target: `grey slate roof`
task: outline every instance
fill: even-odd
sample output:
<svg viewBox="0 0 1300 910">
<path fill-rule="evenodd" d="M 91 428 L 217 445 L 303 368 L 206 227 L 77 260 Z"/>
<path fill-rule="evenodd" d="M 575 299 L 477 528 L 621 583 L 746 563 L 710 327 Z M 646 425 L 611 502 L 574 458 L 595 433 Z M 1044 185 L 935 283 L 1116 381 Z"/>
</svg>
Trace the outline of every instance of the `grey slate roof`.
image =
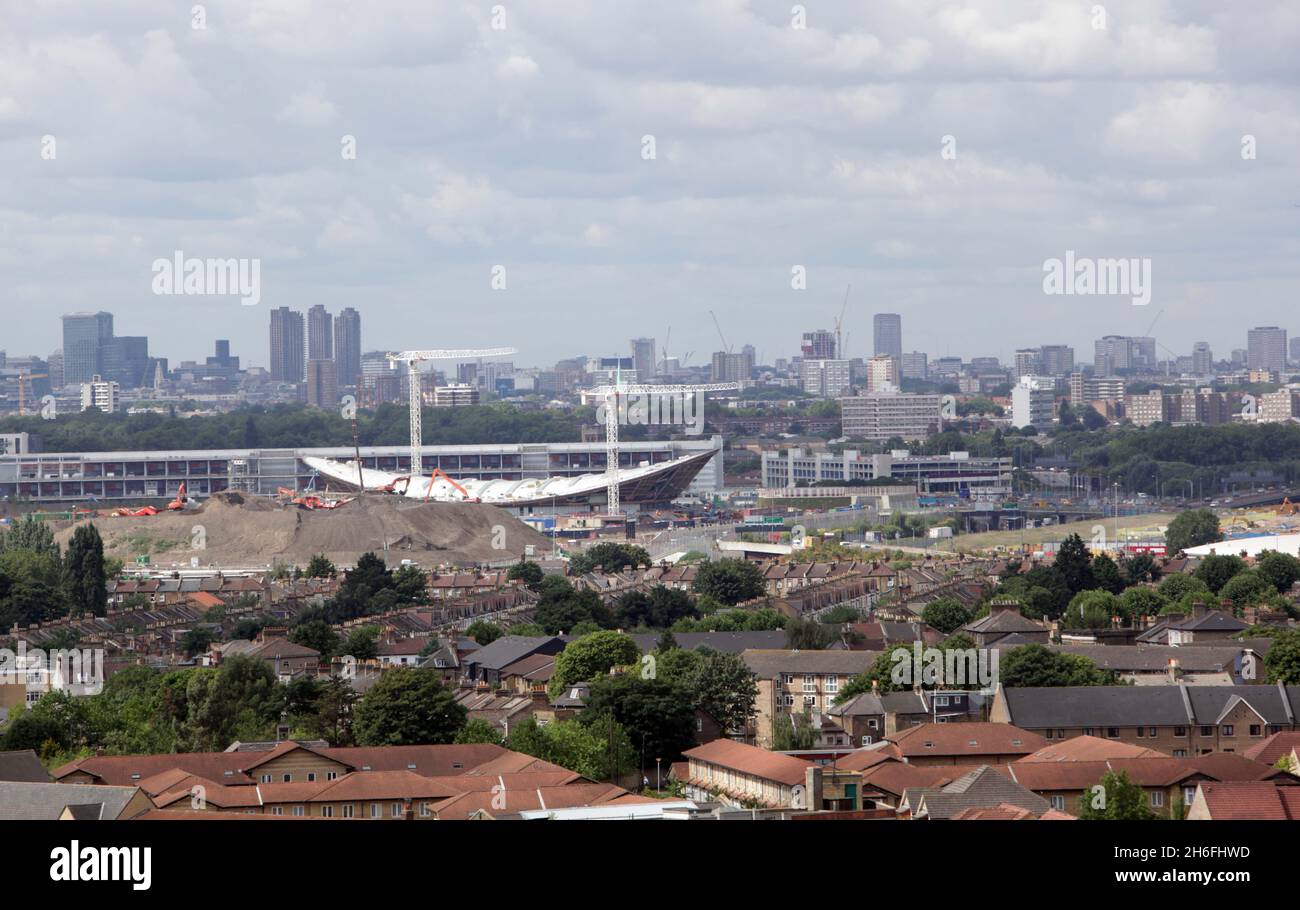
<svg viewBox="0 0 1300 910">
<path fill-rule="evenodd" d="M 548 648 L 547 653 L 556 653 L 563 649 L 564 641 L 557 636 L 531 636 L 505 635 L 465 657 L 463 662 L 466 666 L 477 665 L 492 670 L 499 670 L 520 659 Z"/>
<path fill-rule="evenodd" d="M 57 820 L 65 807 L 74 806 L 91 807 L 77 812 L 79 818 L 89 817 L 104 820 L 117 819 L 138 791 L 138 787 L 130 787 L 0 781 L 0 820 Z"/>
<path fill-rule="evenodd" d="M 673 636 L 679 647 L 688 650 L 696 650 L 703 646 L 722 653 L 739 654 L 748 649 L 778 649 L 784 647 L 786 636 L 784 630 L 769 631 L 702 632 L 674 632 Z M 630 635 L 643 653 L 654 650 L 663 633 L 636 633 Z"/>
<path fill-rule="evenodd" d="M 1180 669 L 1186 672 L 1215 672 L 1227 669 L 1231 671 L 1235 660 L 1241 653 L 1242 647 L 1226 644 L 1210 647 L 1187 648 L 1163 645 L 1064 645 L 1048 645 L 1051 650 L 1087 657 L 1100 668 L 1124 672 L 1157 672 L 1166 670 L 1170 659 L 1178 660 Z M 1003 647 L 1006 641 L 999 641 L 996 646 Z"/>
<path fill-rule="evenodd" d="M 27 782 L 37 782 L 42 783 L 49 782 L 50 778 L 33 749 L 0 752 L 0 781 Z"/>
<path fill-rule="evenodd" d="M 1004 803 L 1020 807 L 1040 815 L 1050 808 L 1048 801 L 1004 776 L 985 764 L 940 788 L 908 788 L 902 797 L 915 813 L 923 809 L 931 819 L 949 819 L 969 807 L 988 808 Z"/>
<path fill-rule="evenodd" d="M 1300 717 L 1300 686 L 1287 687 L 1284 691 L 1275 686 L 1204 686 L 1170 685 L 1155 687 L 1114 686 L 1090 687 L 1013 687 L 1002 689 L 1012 724 L 1028 729 L 1122 726 L 1174 726 L 1215 724 L 1231 697 L 1240 696 L 1265 717 L 1266 724 L 1293 724 L 1292 717 Z"/>
<path fill-rule="evenodd" d="M 771 679 L 782 673 L 836 674 L 843 676 L 853 676 L 870 668 L 881 652 L 870 651 L 820 650 L 753 649 L 742 652 L 741 657 L 748 667 L 761 679 Z"/>
<path fill-rule="evenodd" d="M 1214 631 L 1237 632 L 1249 628 L 1248 624 L 1224 612 L 1211 610 L 1199 617 L 1194 616 L 1179 622 L 1171 624 L 1171 628 L 1186 631 Z"/>
</svg>

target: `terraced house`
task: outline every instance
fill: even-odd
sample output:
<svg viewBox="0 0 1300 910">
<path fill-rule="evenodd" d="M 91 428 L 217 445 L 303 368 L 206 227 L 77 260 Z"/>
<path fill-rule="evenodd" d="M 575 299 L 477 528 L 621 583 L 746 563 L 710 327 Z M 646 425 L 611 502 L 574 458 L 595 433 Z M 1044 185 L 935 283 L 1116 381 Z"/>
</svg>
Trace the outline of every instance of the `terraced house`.
<svg viewBox="0 0 1300 910">
<path fill-rule="evenodd" d="M 1047 740 L 1062 740 L 1081 735 L 1094 736 L 1152 748 L 1181 759 L 1213 752 L 1244 752 L 1273 734 L 1300 728 L 1300 686 L 1193 686 L 1189 685 L 1031 688 L 997 688 L 990 713 L 991 721 L 1010 724 L 1042 735 Z"/>
</svg>

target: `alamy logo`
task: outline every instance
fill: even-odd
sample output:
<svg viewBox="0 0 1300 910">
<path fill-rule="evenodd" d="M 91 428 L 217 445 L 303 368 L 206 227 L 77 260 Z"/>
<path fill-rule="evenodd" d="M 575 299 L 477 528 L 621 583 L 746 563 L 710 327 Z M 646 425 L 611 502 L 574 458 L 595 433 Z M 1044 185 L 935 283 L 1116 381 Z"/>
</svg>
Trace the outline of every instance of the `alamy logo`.
<svg viewBox="0 0 1300 910">
<path fill-rule="evenodd" d="M 704 392 L 663 392 L 647 393 L 620 393 L 616 399 L 615 417 L 621 425 L 683 425 L 687 435 L 701 435 L 704 428 Z M 596 416 L 597 424 L 604 425 L 609 418 L 610 405 L 606 402 L 598 406 Z"/>
<path fill-rule="evenodd" d="M 982 689 L 991 690 L 996 687 L 999 673 L 999 651 L 995 649 L 950 649 L 926 648 L 917 640 L 912 649 L 896 648 L 890 654 L 895 665 L 891 668 L 891 680 L 895 686 L 908 687 L 918 685 L 936 688 L 953 688 L 977 685 Z"/>
<path fill-rule="evenodd" d="M 148 890 L 151 885 L 151 847 L 81 847 L 78 840 L 72 840 L 69 847 L 56 847 L 51 852 L 50 879 L 57 882 L 97 881 L 131 881 L 134 891 Z"/>
<path fill-rule="evenodd" d="M 1059 295 L 1107 295 L 1130 296 L 1134 305 L 1146 305 L 1150 303 L 1152 266 L 1150 259 L 1104 259 L 1076 258 L 1074 251 L 1067 250 L 1064 260 L 1054 258 L 1043 261 L 1043 289 L 1046 294 Z"/>
<path fill-rule="evenodd" d="M 25 641 L 19 640 L 16 651 L 8 648 L 0 648 L 0 684 L 34 686 L 51 691 L 64 691 L 74 695 L 95 695 L 102 692 L 104 680 L 104 649 L 58 649 L 47 651 L 40 649 L 28 650 Z"/>
<path fill-rule="evenodd" d="M 154 294 L 161 295 L 240 296 L 242 306 L 256 306 L 260 301 L 260 258 L 214 259 L 185 258 L 183 251 L 176 250 L 172 259 L 157 258 L 152 265 L 154 275 L 151 286 Z"/>
</svg>

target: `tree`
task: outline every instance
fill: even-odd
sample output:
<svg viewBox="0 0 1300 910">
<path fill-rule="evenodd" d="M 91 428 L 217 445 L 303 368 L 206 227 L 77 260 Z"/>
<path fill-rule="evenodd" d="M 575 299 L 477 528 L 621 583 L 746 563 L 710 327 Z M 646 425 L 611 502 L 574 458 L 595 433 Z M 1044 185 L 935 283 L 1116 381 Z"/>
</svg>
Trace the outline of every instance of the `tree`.
<svg viewBox="0 0 1300 910">
<path fill-rule="evenodd" d="M 1265 579 L 1280 593 L 1287 593 L 1300 577 L 1300 560 L 1291 555 L 1273 551 L 1262 553 L 1256 564 L 1256 572 Z"/>
<path fill-rule="evenodd" d="M 513 726 L 505 744 L 508 749 L 530 755 L 563 767 L 594 780 L 609 780 L 636 765 L 636 755 L 626 732 L 615 722 L 610 724 L 607 714 L 606 726 L 599 730 L 574 720 L 566 720 L 540 726 L 532 716 Z"/>
<path fill-rule="evenodd" d="M 496 624 L 481 619 L 476 620 L 467 627 L 465 634 L 481 646 L 485 646 L 502 637 L 504 630 Z"/>
<path fill-rule="evenodd" d="M 1213 593 L 1203 580 L 1194 575 L 1174 574 L 1165 577 L 1160 583 L 1158 590 L 1161 595 L 1171 602 L 1175 602 L 1179 600 L 1185 595 L 1190 593 L 1208 600 Z"/>
<path fill-rule="evenodd" d="M 1219 591 L 1219 599 L 1231 602 L 1235 614 L 1240 615 L 1245 607 L 1267 602 L 1277 596 L 1277 590 L 1272 583 L 1256 570 L 1246 570 L 1235 575 L 1226 582 Z"/>
<path fill-rule="evenodd" d="M 631 591 L 618 599 L 614 612 L 617 621 L 621 627 L 628 628 L 644 627 L 654 629 L 667 629 L 680 619 L 697 616 L 695 604 L 686 592 L 660 585 L 653 587 L 650 592 Z"/>
<path fill-rule="evenodd" d="M 535 562 L 527 561 L 522 556 L 520 561 L 511 566 L 507 573 L 507 580 L 512 581 L 519 580 L 528 588 L 533 589 L 544 577 L 543 569 Z"/>
<path fill-rule="evenodd" d="M 602 631 L 587 635 L 569 643 L 567 647 L 557 655 L 551 680 L 548 688 L 552 695 L 557 695 L 573 683 L 584 681 L 590 682 L 608 673 L 612 667 L 632 665 L 638 662 L 641 655 L 635 641 L 627 635 L 613 631 Z"/>
<path fill-rule="evenodd" d="M 1092 572 L 1096 588 L 1118 595 L 1124 591 L 1125 583 L 1119 567 L 1111 557 L 1103 552 L 1092 559 Z"/>
<path fill-rule="evenodd" d="M 1119 599 L 1119 611 L 1121 616 L 1131 624 L 1135 618 L 1158 615 L 1169 603 L 1168 599 L 1156 589 L 1145 587 L 1133 587 L 1123 592 Z"/>
<path fill-rule="evenodd" d="M 938 598 L 925 606 L 922 611 L 922 618 L 924 622 L 946 635 L 951 634 L 971 620 L 971 611 L 958 601 L 952 598 Z"/>
<path fill-rule="evenodd" d="M 312 620 L 295 626 L 288 632 L 288 640 L 296 644 L 316 650 L 324 661 L 337 654 L 342 653 L 339 649 L 341 644 L 340 637 L 328 623 L 322 620 Z"/>
<path fill-rule="evenodd" d="M 1209 509 L 1199 509 L 1182 512 L 1169 523 L 1165 536 L 1167 552 L 1173 554 L 1198 546 L 1222 540 L 1218 517 Z"/>
<path fill-rule="evenodd" d="M 334 578 L 337 574 L 337 570 L 334 564 L 322 553 L 313 556 L 307 566 L 304 573 L 306 577 L 313 578 Z"/>
<path fill-rule="evenodd" d="M 7 534 L 0 534 L 0 552 L 25 550 L 50 556 L 57 560 L 60 554 L 51 529 L 46 523 L 29 513 L 16 522 Z"/>
<path fill-rule="evenodd" d="M 104 616 L 107 610 L 107 579 L 102 538 L 94 525 L 88 523 L 77 527 L 70 538 L 64 560 L 64 578 L 73 616 Z"/>
<path fill-rule="evenodd" d="M 385 671 L 358 702 L 355 708 L 354 730 L 358 744 L 366 746 L 431 744 L 443 744 L 452 742 L 456 734 L 466 723 L 467 710 L 455 701 L 453 693 L 444 686 L 438 671 L 406 667 Z"/>
<path fill-rule="evenodd" d="M 816 747 L 818 734 L 809 713 L 805 712 L 790 715 L 778 714 L 773 717 L 772 728 L 772 751 L 782 751 L 808 750 Z"/>
<path fill-rule="evenodd" d="M 1079 592 L 1093 589 L 1095 585 L 1091 569 L 1091 556 L 1077 533 L 1067 536 L 1061 545 L 1053 562 L 1053 566 L 1062 576 L 1071 594 L 1076 596 Z"/>
<path fill-rule="evenodd" d="M 1147 553 L 1138 553 L 1120 559 L 1119 567 L 1127 585 L 1135 585 L 1157 580 L 1160 574 L 1160 570 L 1151 554 Z"/>
<path fill-rule="evenodd" d="M 609 713 L 626 732 L 633 747 L 652 757 L 660 755 L 671 762 L 694 743 L 695 716 L 692 701 L 682 689 L 668 682 L 654 678 L 643 678 L 638 674 L 631 673 L 597 678 L 591 684 L 590 691 L 579 720 L 595 733 L 608 730 Z"/>
<path fill-rule="evenodd" d="M 1290 686 L 1300 685 L 1300 630 L 1286 630 L 1277 633 L 1264 661 L 1268 672 L 1268 682 L 1273 684 L 1280 683 Z"/>
<path fill-rule="evenodd" d="M 358 660 L 370 660 L 378 657 L 378 639 L 380 630 L 374 626 L 365 626 L 352 629 L 339 646 L 339 654 L 350 656 Z"/>
<path fill-rule="evenodd" d="M 220 751 L 237 739 L 252 740 L 268 739 L 280 717 L 284 702 L 284 692 L 270 666 L 266 661 L 244 655 L 236 655 L 224 660 L 218 671 L 200 670 L 189 677 L 186 692 L 188 707 L 186 721 L 189 748 L 194 751 Z"/>
<path fill-rule="evenodd" d="M 214 631 L 208 628 L 195 628 L 187 631 L 181 639 L 180 646 L 187 657 L 193 657 L 208 650 L 217 637 Z"/>
<path fill-rule="evenodd" d="M 608 574 L 619 572 L 628 567 L 650 566 L 653 562 L 647 551 L 638 546 L 611 542 L 598 544 L 572 556 L 570 560 L 570 571 L 577 576 L 594 571 L 598 567 Z"/>
<path fill-rule="evenodd" d="M 1246 564 L 1241 558 L 1235 555 L 1225 555 L 1213 554 L 1205 557 L 1197 568 L 1195 574 L 1212 592 L 1218 593 L 1231 578 L 1246 569 Z"/>
<path fill-rule="evenodd" d="M 1142 787 L 1130 781 L 1126 772 L 1106 771 L 1099 783 L 1100 790 L 1094 788 L 1084 793 L 1082 807 L 1078 817 L 1085 820 L 1150 820 L 1156 817 L 1148 805 L 1147 796 Z"/>
<path fill-rule="evenodd" d="M 757 565 L 742 559 L 724 559 L 699 566 L 694 584 L 694 591 L 698 594 L 712 597 L 721 603 L 730 606 L 762 596 L 765 590 L 762 571 Z"/>
<path fill-rule="evenodd" d="M 1047 687 L 1116 685 L 1117 674 L 1099 669 L 1094 662 L 1083 656 L 1053 651 L 1041 645 L 1031 644 L 1003 650 L 999 668 L 1000 682 L 1007 687 Z"/>
<path fill-rule="evenodd" d="M 836 628 L 821 624 L 812 619 L 791 617 L 786 621 L 785 628 L 786 637 L 785 648 L 792 650 L 822 650 L 827 648 L 839 637 Z"/>
<path fill-rule="evenodd" d="M 500 733 L 494 725 L 483 718 L 471 717 L 455 735 L 453 742 L 457 744 L 475 744 L 484 743 L 496 745 L 501 745 L 503 741 Z"/>
<path fill-rule="evenodd" d="M 1093 590 L 1081 592 L 1074 597 L 1062 618 L 1062 627 L 1068 629 L 1102 629 L 1110 627 L 1112 617 L 1118 615 L 1118 602 L 1114 595 L 1107 591 Z"/>
<path fill-rule="evenodd" d="M 549 634 L 560 634 L 572 630 L 581 623 L 590 622 L 601 628 L 611 628 L 614 624 L 613 615 L 595 591 L 587 589 L 577 590 L 564 578 L 557 576 L 548 576 L 541 585 L 542 594 L 534 613 L 535 621 Z"/>
<path fill-rule="evenodd" d="M 704 650 L 699 656 L 694 667 L 687 676 L 686 689 L 694 696 L 694 707 L 703 712 L 721 725 L 724 731 L 742 730 L 753 713 L 758 693 L 756 677 L 739 655 Z"/>
</svg>

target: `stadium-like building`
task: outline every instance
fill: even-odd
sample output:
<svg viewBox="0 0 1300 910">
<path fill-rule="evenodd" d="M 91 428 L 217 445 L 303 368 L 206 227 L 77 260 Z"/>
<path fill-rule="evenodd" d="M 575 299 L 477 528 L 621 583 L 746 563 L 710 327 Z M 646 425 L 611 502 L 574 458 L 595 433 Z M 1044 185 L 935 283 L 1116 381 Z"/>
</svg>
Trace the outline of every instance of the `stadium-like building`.
<svg viewBox="0 0 1300 910">
<path fill-rule="evenodd" d="M 352 463 L 355 451 L 350 447 L 317 448 L 0 454 L 0 498 L 50 505 L 125 502 L 174 497 L 183 482 L 188 496 L 200 499 L 228 489 L 273 496 L 279 488 L 324 490 L 329 480 L 303 461 L 308 458 Z M 421 450 L 425 473 L 436 467 L 454 479 L 508 482 L 603 475 L 607 467 L 604 442 L 426 446 Z M 628 475 L 620 485 L 620 497 L 630 505 L 659 505 L 686 494 L 712 495 L 722 487 L 722 437 L 620 442 L 620 466 Z M 568 495 L 545 494 L 516 503 L 492 495 L 493 503 L 528 513 L 535 507 L 597 507 L 605 502 L 605 489 L 601 482 L 550 485 L 552 491 L 566 490 Z M 401 473 L 410 469 L 410 454 L 407 446 L 361 447 L 362 467 L 378 471 Z M 545 485 L 517 484 L 521 492 L 547 489 Z M 490 489 L 507 490 L 513 485 L 495 482 Z"/>
</svg>

